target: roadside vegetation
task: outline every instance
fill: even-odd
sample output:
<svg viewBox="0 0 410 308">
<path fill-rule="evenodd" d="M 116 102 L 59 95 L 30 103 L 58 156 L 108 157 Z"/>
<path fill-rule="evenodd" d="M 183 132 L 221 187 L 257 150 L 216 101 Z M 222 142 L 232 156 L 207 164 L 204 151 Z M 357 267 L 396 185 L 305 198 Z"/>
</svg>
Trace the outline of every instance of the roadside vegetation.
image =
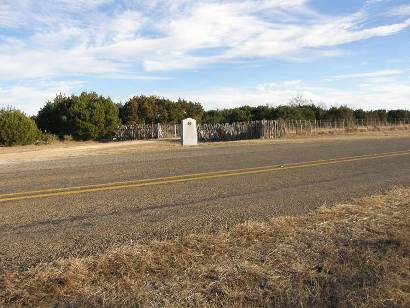
<svg viewBox="0 0 410 308">
<path fill-rule="evenodd" d="M 20 111 L 9 108 L 5 109 L 0 109 L 0 145 L 10 146 L 17 145 L 24 145 L 31 144 L 35 142 L 40 139 L 42 135 L 40 131 L 37 127 L 35 122 L 30 118 Z"/>
<path fill-rule="evenodd" d="M 235 307 L 272 306 L 297 307 L 408 307 L 410 303 L 410 223 L 408 219 L 408 209 L 410 205 L 410 188 L 397 188 L 385 194 L 357 200 L 353 203 L 323 208 L 304 216 L 276 218 L 266 223 L 249 222 L 217 234 L 197 234 L 171 241 L 153 242 L 146 245 L 132 245 L 120 247 L 96 256 L 68 259 L 40 265 L 27 271 L 6 273 L 0 277 L 0 306 L 173 306 L 177 307 L 198 306 L 231 306 Z"/>
<path fill-rule="evenodd" d="M 302 97 L 295 97 L 290 101 L 288 105 L 284 105 L 275 107 L 267 105 L 255 107 L 243 106 L 238 108 L 218 110 L 212 110 L 205 112 L 202 121 L 208 123 L 216 124 L 217 123 L 226 123 L 241 122 L 261 120 L 276 120 L 280 119 L 287 120 L 302 120 L 313 121 L 317 120 L 330 121 L 355 120 L 396 121 L 402 121 L 410 119 L 410 111 L 406 110 L 379 110 L 365 111 L 361 109 L 354 109 L 344 106 L 327 108 Z"/>
<path fill-rule="evenodd" d="M 205 111 L 200 103 L 180 99 L 176 101 L 155 96 L 135 96 L 124 103 L 115 103 L 109 97 L 105 97 L 93 92 L 84 92 L 79 95 L 57 95 L 53 101 L 47 102 L 37 115 L 32 117 L 41 133 L 34 127 L 32 122 L 20 111 L 12 109 L 2 111 L 9 119 L 8 126 L 0 127 L 0 134 L 6 136 L 0 139 L 0 145 L 32 144 L 38 141 L 46 142 L 50 140 L 72 138 L 76 140 L 110 140 L 120 125 L 127 125 L 159 123 L 180 123 L 182 119 L 189 117 L 195 118 L 199 123 L 212 123 L 210 124 L 241 122 L 260 120 L 304 120 L 313 121 L 317 120 L 332 121 L 352 120 L 401 121 L 408 121 L 410 117 L 410 110 L 381 110 L 365 111 L 361 109 L 355 110 L 345 106 L 326 108 L 302 97 L 293 98 L 289 104 L 275 107 L 268 105 L 255 107 L 245 106 L 237 108 Z M 22 127 L 15 130 L 10 128 L 11 122 L 11 113 L 25 123 Z M 15 137 L 10 136 L 15 133 Z"/>
<path fill-rule="evenodd" d="M 95 93 L 84 93 L 77 96 L 73 95 L 69 97 L 58 95 L 53 102 L 48 102 L 38 113 L 36 120 L 40 129 L 47 132 L 54 134 L 62 138 L 66 135 L 70 135 L 76 140 L 97 140 L 111 137 L 120 124 L 118 107 L 113 103 L 111 99 L 100 96 Z"/>
<path fill-rule="evenodd" d="M 120 112 L 121 122 L 127 125 L 134 124 L 157 123 L 179 123 L 184 119 L 188 117 L 194 118 L 201 121 L 205 112 L 201 104 L 181 99 L 174 101 L 167 99 L 154 96 L 146 96 L 142 95 L 140 96 L 136 96 L 132 98 L 124 104 L 118 104 Z"/>
</svg>

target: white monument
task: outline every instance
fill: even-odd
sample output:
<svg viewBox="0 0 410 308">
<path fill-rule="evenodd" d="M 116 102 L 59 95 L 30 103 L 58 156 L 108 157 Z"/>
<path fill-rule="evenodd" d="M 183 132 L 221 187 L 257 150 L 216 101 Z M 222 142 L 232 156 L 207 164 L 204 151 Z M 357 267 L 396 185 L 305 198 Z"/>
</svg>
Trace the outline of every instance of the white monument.
<svg viewBox="0 0 410 308">
<path fill-rule="evenodd" d="M 185 146 L 193 146 L 198 144 L 198 140 L 197 129 L 196 120 L 191 118 L 187 118 L 182 121 L 182 145 Z"/>
</svg>

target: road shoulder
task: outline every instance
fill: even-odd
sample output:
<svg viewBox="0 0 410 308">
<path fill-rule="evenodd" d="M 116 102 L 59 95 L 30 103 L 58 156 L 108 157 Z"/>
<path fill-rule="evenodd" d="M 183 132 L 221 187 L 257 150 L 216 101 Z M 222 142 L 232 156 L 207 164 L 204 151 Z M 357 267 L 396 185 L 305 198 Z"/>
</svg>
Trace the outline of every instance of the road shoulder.
<svg viewBox="0 0 410 308">
<path fill-rule="evenodd" d="M 142 140 L 104 143 L 92 142 L 70 142 L 36 146 L 0 147 L 0 165 L 12 165 L 27 162 L 35 162 L 86 156 L 110 155 L 134 152 L 136 153 L 187 150 L 192 150 L 204 148 L 248 145 L 309 143 L 330 142 L 334 142 L 350 140 L 364 140 L 410 138 L 410 131 L 390 131 L 386 132 L 375 132 L 362 134 L 327 135 L 308 137 L 299 137 L 275 139 L 263 139 L 232 141 L 226 142 L 202 143 L 195 147 L 185 148 L 181 147 L 179 140 L 174 139 L 160 140 Z"/>
</svg>

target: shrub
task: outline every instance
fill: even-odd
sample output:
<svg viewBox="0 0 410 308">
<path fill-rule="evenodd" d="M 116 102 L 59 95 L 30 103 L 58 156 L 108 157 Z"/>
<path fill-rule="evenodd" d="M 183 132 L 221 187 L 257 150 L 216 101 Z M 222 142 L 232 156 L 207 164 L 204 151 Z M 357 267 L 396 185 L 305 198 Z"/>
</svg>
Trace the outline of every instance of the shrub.
<svg viewBox="0 0 410 308">
<path fill-rule="evenodd" d="M 135 124 L 140 122 L 140 119 L 138 113 L 138 103 L 136 99 L 132 98 L 127 102 L 119 107 L 119 111 L 121 122 L 125 124 Z"/>
<path fill-rule="evenodd" d="M 410 111 L 406 110 L 391 110 L 387 113 L 387 117 L 389 121 L 401 121 L 408 120 L 410 117 Z"/>
<path fill-rule="evenodd" d="M 171 122 L 178 123 L 185 118 L 191 117 L 201 121 L 204 113 L 203 108 L 201 104 L 179 99 L 175 101 L 168 99 L 155 96 L 147 96 L 141 95 L 132 97 L 128 102 L 120 106 L 120 116 L 123 124 L 148 123 L 167 123 Z"/>
<path fill-rule="evenodd" d="M 53 102 L 48 102 L 40 111 L 37 117 L 39 127 L 43 130 L 57 135 L 61 137 L 65 135 L 72 135 L 74 139 L 81 140 L 100 139 L 112 136 L 120 123 L 117 105 L 113 103 L 111 99 L 100 96 L 95 93 L 88 93 L 84 92 L 77 96 L 73 95 L 69 97 L 58 95 Z"/>
<path fill-rule="evenodd" d="M 350 108 L 346 106 L 342 106 L 338 107 L 333 107 L 328 110 L 326 114 L 326 119 L 332 121 L 349 120 L 353 120 L 354 118 L 354 111 Z"/>
<path fill-rule="evenodd" d="M 57 95 L 53 102 L 48 102 L 39 112 L 37 116 L 37 123 L 40 129 L 46 132 L 52 133 L 57 135 L 61 138 L 65 135 L 70 135 L 73 131 L 71 115 L 70 109 L 72 108 L 73 102 L 73 97 L 68 97 L 60 95 Z"/>
<path fill-rule="evenodd" d="M 102 96 L 99 96 L 95 93 L 83 93 L 79 96 L 73 98 L 73 103 L 71 111 L 73 131 L 72 132 L 72 136 L 76 139 L 85 140 L 106 138 L 112 136 L 120 124 L 119 116 L 119 112 L 117 107 L 110 98 L 106 98 Z"/>
<path fill-rule="evenodd" d="M 0 144 L 5 146 L 22 145 L 32 144 L 41 137 L 41 133 L 37 127 L 35 122 L 30 118 L 26 116 L 23 112 L 13 109 L 10 108 L 6 109 L 0 109 Z"/>
<path fill-rule="evenodd" d="M 203 121 L 206 123 L 214 124 L 226 122 L 224 116 L 220 110 L 211 110 L 206 112 L 205 112 L 203 117 Z"/>
</svg>

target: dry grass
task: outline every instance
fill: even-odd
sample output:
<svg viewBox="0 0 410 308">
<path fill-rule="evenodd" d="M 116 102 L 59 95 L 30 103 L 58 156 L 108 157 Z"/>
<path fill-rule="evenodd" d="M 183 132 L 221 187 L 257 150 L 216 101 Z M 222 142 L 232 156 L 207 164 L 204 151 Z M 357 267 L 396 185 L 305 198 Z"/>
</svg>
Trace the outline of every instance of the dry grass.
<svg viewBox="0 0 410 308">
<path fill-rule="evenodd" d="M 410 189 L 398 188 L 384 195 L 357 200 L 354 204 L 341 205 L 330 208 L 323 208 L 306 216 L 296 217 L 275 218 L 268 223 L 248 223 L 240 225 L 228 232 L 211 235 L 194 235 L 177 240 L 121 247 L 97 256 L 80 259 L 69 259 L 38 266 L 26 272 L 6 273 L 0 280 L 0 305 L 61 306 L 201 306 L 340 306 L 380 306 L 385 307 L 410 306 L 410 223 L 409 219 Z"/>
</svg>

